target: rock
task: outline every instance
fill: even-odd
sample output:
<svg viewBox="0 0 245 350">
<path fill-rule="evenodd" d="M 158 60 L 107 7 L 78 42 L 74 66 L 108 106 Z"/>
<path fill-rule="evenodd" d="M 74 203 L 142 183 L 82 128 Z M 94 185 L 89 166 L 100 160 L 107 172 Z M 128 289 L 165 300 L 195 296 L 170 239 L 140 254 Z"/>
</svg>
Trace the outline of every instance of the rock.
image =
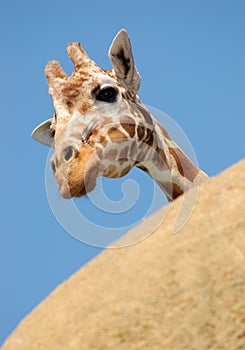
<svg viewBox="0 0 245 350">
<path fill-rule="evenodd" d="M 1 350 L 124 350 L 139 350 L 225 349 L 230 350 L 243 349 L 245 342 L 245 185 L 245 160 L 202 184 L 200 188 L 197 204 L 189 221 L 179 233 L 172 234 L 173 221 L 181 201 L 180 197 L 172 203 L 169 214 L 157 230 L 146 239 L 136 244 L 126 248 L 106 250 L 59 286 L 21 322 L 15 331 L 8 338 Z M 143 230 L 159 214 L 158 213 L 143 221 L 137 230 Z"/>
</svg>

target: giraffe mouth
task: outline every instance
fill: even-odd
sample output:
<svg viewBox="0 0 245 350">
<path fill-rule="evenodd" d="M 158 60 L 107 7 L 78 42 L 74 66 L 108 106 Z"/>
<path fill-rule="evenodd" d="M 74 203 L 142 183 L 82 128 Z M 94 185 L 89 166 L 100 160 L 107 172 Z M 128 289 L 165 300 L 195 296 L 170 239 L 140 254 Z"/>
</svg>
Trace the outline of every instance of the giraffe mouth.
<svg viewBox="0 0 245 350">
<path fill-rule="evenodd" d="M 81 197 L 92 191 L 95 187 L 96 186 L 96 182 L 85 186 L 84 184 L 76 191 L 72 193 L 71 192 L 71 197 Z"/>
<path fill-rule="evenodd" d="M 87 193 L 86 189 L 84 185 L 81 186 L 81 187 L 74 189 L 70 190 L 69 192 L 70 198 L 75 197 L 81 197 L 87 194 Z"/>
<path fill-rule="evenodd" d="M 86 185 L 86 186 L 83 184 L 79 186 L 76 186 L 72 188 L 69 187 L 64 189 L 65 188 L 60 188 L 60 192 L 63 198 L 68 199 L 70 199 L 74 197 L 81 197 L 92 191 L 96 185 L 96 183 L 94 184 Z"/>
</svg>

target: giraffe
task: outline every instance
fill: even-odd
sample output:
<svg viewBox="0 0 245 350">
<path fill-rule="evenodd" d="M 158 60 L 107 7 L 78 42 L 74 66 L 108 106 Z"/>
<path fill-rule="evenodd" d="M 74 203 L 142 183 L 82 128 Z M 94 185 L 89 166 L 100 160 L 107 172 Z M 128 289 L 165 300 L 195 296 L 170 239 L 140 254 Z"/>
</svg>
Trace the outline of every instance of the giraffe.
<svg viewBox="0 0 245 350">
<path fill-rule="evenodd" d="M 140 76 L 135 66 L 131 43 L 126 30 L 122 29 L 115 37 L 109 49 L 109 56 L 113 66 L 113 70 L 105 70 L 99 67 L 87 54 L 78 42 L 67 44 L 67 51 L 74 65 L 74 71 L 71 76 L 67 76 L 57 61 L 50 61 L 45 68 L 45 72 L 51 97 L 54 105 L 54 116 L 41 124 L 33 131 L 32 136 L 38 141 L 50 147 L 54 147 L 54 153 L 50 161 L 61 194 L 64 198 L 81 197 L 94 189 L 96 185 L 96 177 L 101 176 L 116 178 L 124 176 L 135 166 L 149 174 L 157 183 L 165 193 L 170 202 L 182 194 L 194 185 L 208 178 L 207 174 L 194 165 L 174 141 L 165 129 L 146 108 L 137 95 L 141 81 Z"/>
</svg>

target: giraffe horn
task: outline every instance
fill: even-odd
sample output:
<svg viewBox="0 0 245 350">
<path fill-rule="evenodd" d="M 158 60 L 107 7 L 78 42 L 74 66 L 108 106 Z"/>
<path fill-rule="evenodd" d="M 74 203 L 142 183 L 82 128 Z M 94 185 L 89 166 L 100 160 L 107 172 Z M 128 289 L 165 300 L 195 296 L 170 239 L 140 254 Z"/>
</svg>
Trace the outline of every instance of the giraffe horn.
<svg viewBox="0 0 245 350">
<path fill-rule="evenodd" d="M 88 56 L 84 49 L 81 46 L 79 42 L 75 42 L 67 45 L 67 52 L 69 56 L 73 62 L 75 67 L 75 70 L 79 70 L 82 67 L 88 64 L 91 64 L 92 61 L 91 60 Z"/>
<path fill-rule="evenodd" d="M 63 79 L 67 77 L 66 73 L 63 70 L 60 65 L 58 61 L 53 60 L 48 63 L 45 68 L 45 75 L 47 79 L 48 83 L 49 83 L 55 79 L 58 78 L 63 78 Z"/>
</svg>

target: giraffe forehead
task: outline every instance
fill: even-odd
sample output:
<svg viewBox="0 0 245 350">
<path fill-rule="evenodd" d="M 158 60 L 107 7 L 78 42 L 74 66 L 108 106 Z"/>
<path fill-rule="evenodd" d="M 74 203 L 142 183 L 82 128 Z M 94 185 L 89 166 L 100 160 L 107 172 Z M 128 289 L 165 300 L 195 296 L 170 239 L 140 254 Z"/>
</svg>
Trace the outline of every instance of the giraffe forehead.
<svg viewBox="0 0 245 350">
<path fill-rule="evenodd" d="M 120 85 L 114 75 L 108 71 L 101 70 L 101 72 L 100 73 L 96 72 L 84 71 L 76 73 L 66 80 L 63 83 L 61 94 L 66 94 L 67 92 L 76 90 L 80 88 L 83 91 L 94 89 L 100 85 L 108 84 L 109 85 Z M 60 85 L 58 88 L 60 89 Z"/>
<path fill-rule="evenodd" d="M 112 71 L 105 71 L 102 73 L 97 74 L 97 77 L 99 84 L 116 84 L 117 80 L 110 72 Z"/>
<path fill-rule="evenodd" d="M 113 86 L 121 89 L 122 94 L 125 90 L 115 78 L 107 74 L 107 71 L 100 72 L 102 73 L 92 74 L 83 72 L 82 75 L 77 73 L 70 77 L 66 80 L 56 80 L 50 88 L 50 92 L 52 96 L 55 107 L 58 113 L 63 115 L 65 114 L 61 113 L 64 106 L 66 111 L 68 110 L 70 115 L 75 111 L 79 109 L 82 114 L 85 112 L 96 104 L 93 93 L 98 89 L 107 86 Z M 112 106 L 107 106 L 110 111 Z M 104 109 L 102 105 L 101 104 L 101 109 Z"/>
</svg>

